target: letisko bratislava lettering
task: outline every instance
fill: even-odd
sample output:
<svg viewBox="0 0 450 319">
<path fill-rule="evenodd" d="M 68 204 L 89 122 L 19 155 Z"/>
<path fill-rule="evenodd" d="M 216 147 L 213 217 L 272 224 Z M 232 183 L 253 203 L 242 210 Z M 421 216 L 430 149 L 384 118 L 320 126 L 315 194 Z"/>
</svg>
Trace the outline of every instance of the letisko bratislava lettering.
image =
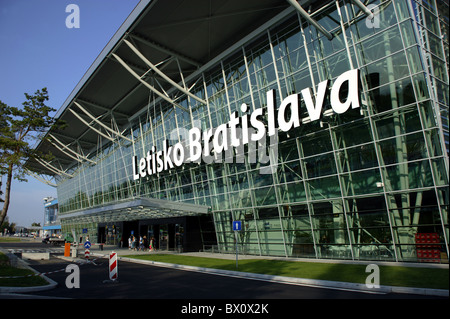
<svg viewBox="0 0 450 319">
<path fill-rule="evenodd" d="M 202 130 L 198 127 L 194 127 L 189 130 L 186 139 L 170 146 L 167 141 L 163 142 L 162 150 L 157 150 L 154 145 L 148 149 L 145 156 L 140 158 L 136 155 L 132 156 L 133 179 L 135 180 L 171 169 L 175 167 L 179 167 L 185 163 L 199 163 L 203 158 L 212 155 L 217 156 L 233 148 L 241 147 L 252 142 L 256 142 L 276 134 L 278 129 L 285 132 L 300 126 L 302 121 L 300 115 L 300 98 L 302 97 L 311 122 L 319 120 L 323 114 L 323 105 L 326 95 L 330 93 L 330 101 L 333 112 L 340 115 L 351 109 L 360 108 L 359 93 L 359 69 L 354 69 L 341 74 L 330 87 L 329 79 L 318 83 L 314 100 L 312 88 L 305 88 L 299 93 L 292 94 L 283 99 L 277 109 L 276 104 L 276 90 L 267 91 L 267 107 L 255 109 L 252 113 L 248 114 L 249 107 L 244 102 L 240 107 L 243 115 L 239 117 L 237 111 L 231 113 L 229 121 L 213 129 Z M 346 92 L 346 97 L 341 96 Z"/>
</svg>

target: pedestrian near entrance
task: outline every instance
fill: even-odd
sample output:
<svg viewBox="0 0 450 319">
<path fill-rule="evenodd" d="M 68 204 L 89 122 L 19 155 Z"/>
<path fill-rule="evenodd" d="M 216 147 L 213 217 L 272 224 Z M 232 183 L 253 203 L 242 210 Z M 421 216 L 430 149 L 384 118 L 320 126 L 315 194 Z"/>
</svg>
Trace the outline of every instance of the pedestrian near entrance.
<svg viewBox="0 0 450 319">
<path fill-rule="evenodd" d="M 139 246 L 138 250 L 143 251 L 144 251 L 145 246 L 144 245 L 143 238 L 144 237 L 140 236 L 139 241 Z"/>
<path fill-rule="evenodd" d="M 150 252 L 153 251 L 154 239 L 154 237 L 151 237 L 149 246 L 149 250 Z"/>
<path fill-rule="evenodd" d="M 134 236 L 132 236 L 131 239 L 131 248 L 132 250 L 136 250 L 136 240 Z"/>
<path fill-rule="evenodd" d="M 148 241 L 146 236 L 144 236 L 143 239 L 143 247 L 144 247 L 143 249 L 145 252 L 148 246 Z"/>
<path fill-rule="evenodd" d="M 132 239 L 131 235 L 128 239 L 128 249 L 131 250 L 132 246 Z"/>
</svg>

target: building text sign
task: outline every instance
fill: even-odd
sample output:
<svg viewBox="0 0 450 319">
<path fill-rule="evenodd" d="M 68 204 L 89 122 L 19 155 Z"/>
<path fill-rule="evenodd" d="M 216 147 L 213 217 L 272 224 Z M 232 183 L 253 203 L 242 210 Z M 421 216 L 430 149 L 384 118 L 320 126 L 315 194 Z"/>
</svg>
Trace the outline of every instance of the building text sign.
<svg viewBox="0 0 450 319">
<path fill-rule="evenodd" d="M 148 150 L 145 156 L 139 158 L 135 154 L 132 158 L 133 178 L 135 180 L 171 169 L 175 167 L 179 167 L 184 163 L 199 163 L 212 155 L 216 157 L 235 148 L 242 147 L 252 142 L 259 142 L 277 134 L 277 129 L 286 132 L 301 125 L 300 112 L 300 99 L 302 97 L 311 122 L 319 120 L 323 114 L 323 105 L 327 94 L 329 94 L 331 106 L 334 113 L 342 114 L 351 109 L 360 108 L 359 93 L 359 69 L 354 69 L 341 74 L 330 87 L 328 79 L 318 84 L 315 100 L 312 88 L 305 88 L 299 93 L 292 94 L 283 99 L 277 109 L 276 105 L 275 90 L 267 91 L 267 107 L 255 109 L 251 114 L 247 114 L 248 106 L 244 102 L 241 106 L 242 116 L 238 116 L 238 111 L 231 113 L 230 120 L 214 129 L 201 130 L 198 126 L 188 130 L 187 139 L 170 146 L 164 141 L 162 150 L 157 150 L 155 146 Z M 345 97 L 341 96 L 346 93 Z"/>
</svg>

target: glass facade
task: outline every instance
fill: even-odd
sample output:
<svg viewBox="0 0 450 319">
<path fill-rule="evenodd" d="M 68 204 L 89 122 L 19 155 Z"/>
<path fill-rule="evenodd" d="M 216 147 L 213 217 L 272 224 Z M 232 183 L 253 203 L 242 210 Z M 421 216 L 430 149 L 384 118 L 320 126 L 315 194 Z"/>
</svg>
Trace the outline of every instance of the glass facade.
<svg viewBox="0 0 450 319">
<path fill-rule="evenodd" d="M 61 226 L 60 221 L 58 215 L 58 200 L 51 197 L 45 197 L 44 200 L 44 221 L 43 230 L 46 235 L 55 235 L 61 232 Z"/>
<path fill-rule="evenodd" d="M 57 217 L 58 219 L 58 203 L 57 199 L 49 198 L 45 198 L 44 201 L 44 225 L 47 226 L 53 225 L 57 223 L 58 222 Z"/>
<path fill-rule="evenodd" d="M 246 254 L 317 258 L 336 258 L 360 260 L 416 261 L 421 259 L 418 239 L 421 234 L 437 234 L 436 248 L 441 262 L 447 259 L 449 231 L 448 227 L 449 193 L 448 162 L 449 151 L 448 118 L 449 83 L 448 76 L 448 3 L 443 1 L 396 1 L 371 1 L 376 14 L 371 21 L 348 1 L 331 2 L 312 17 L 335 36 L 330 41 L 296 13 L 269 28 L 260 31 L 258 35 L 242 46 L 230 48 L 228 55 L 210 68 L 199 73 L 188 87 L 208 103 L 204 104 L 188 96 L 173 96 L 185 110 L 160 100 L 149 90 L 149 106 L 131 121 L 128 136 L 133 142 L 122 141 L 118 144 L 99 144 L 98 151 L 92 158 L 98 164 L 73 166 L 71 173 L 75 177 L 58 181 L 58 198 L 63 230 L 88 227 L 75 224 L 63 214 L 137 197 L 147 197 L 210 206 L 216 233 L 216 242 L 204 242 L 205 250 L 213 244 L 216 251 L 235 252 L 235 234 L 232 229 L 232 220 L 242 220 L 244 229 L 238 234 L 239 249 Z M 145 156 L 152 146 L 162 150 L 164 140 L 179 143 L 193 126 L 206 130 L 228 122 L 232 111 L 244 116 L 239 106 L 245 102 L 250 108 L 249 113 L 267 104 L 267 91 L 274 89 L 279 101 L 308 87 L 315 90 L 321 81 L 328 80 L 332 82 L 341 74 L 352 69 L 359 69 L 361 82 L 360 93 L 361 107 L 342 114 L 328 114 L 331 109 L 328 97 L 324 104 L 325 114 L 321 120 L 310 122 L 303 99 L 300 106 L 301 126 L 287 132 L 278 132 L 275 140 L 267 141 L 268 161 L 251 161 L 255 151 L 247 147 L 243 156 L 215 163 L 185 164 L 181 167 L 133 181 L 131 159 L 134 155 Z M 93 223 L 88 229 L 97 229 Z"/>
</svg>

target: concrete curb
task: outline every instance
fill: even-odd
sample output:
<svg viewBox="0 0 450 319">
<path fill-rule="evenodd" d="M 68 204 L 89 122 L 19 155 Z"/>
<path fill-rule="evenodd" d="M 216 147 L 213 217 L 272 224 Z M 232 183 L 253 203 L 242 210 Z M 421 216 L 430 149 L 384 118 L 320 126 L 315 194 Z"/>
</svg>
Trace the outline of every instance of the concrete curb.
<svg viewBox="0 0 450 319">
<path fill-rule="evenodd" d="M 417 288 L 390 286 L 381 286 L 378 288 L 369 288 L 364 284 L 311 279 L 279 276 L 233 271 L 216 269 L 159 262 L 143 260 L 119 256 L 118 259 L 124 261 L 167 268 L 204 273 L 241 278 L 248 279 L 265 281 L 286 284 L 292 284 L 313 287 L 353 291 L 357 291 L 365 293 L 380 294 L 396 293 L 409 294 L 418 294 L 423 295 L 449 297 L 449 290 L 424 288 Z"/>
<path fill-rule="evenodd" d="M 11 262 L 21 268 L 29 269 L 42 278 L 48 282 L 48 285 L 38 286 L 22 287 L 18 287 L 0 286 L 0 293 L 16 293 L 35 292 L 48 290 L 53 289 L 58 285 L 55 281 L 41 274 L 31 267 L 24 261 L 13 254 L 2 250 L 3 253 L 9 257 Z"/>
</svg>

